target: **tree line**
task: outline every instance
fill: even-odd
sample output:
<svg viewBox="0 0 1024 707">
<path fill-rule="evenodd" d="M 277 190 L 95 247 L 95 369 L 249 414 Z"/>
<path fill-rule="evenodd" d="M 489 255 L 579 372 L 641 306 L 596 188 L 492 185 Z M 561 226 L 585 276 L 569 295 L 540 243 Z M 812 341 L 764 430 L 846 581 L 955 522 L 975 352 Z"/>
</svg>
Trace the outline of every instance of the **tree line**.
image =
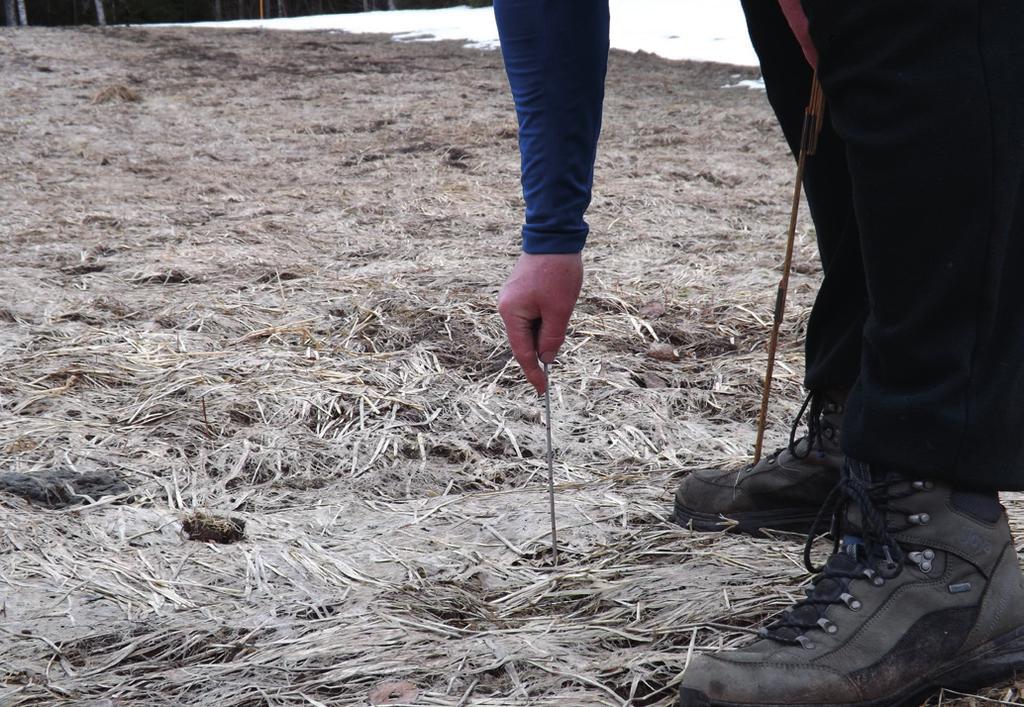
<svg viewBox="0 0 1024 707">
<path fill-rule="evenodd" d="M 293 16 L 383 10 L 434 8 L 460 5 L 489 6 L 490 0 L 2 0 L 6 26 L 28 25 L 135 24 L 158 22 L 183 22 Z"/>
</svg>

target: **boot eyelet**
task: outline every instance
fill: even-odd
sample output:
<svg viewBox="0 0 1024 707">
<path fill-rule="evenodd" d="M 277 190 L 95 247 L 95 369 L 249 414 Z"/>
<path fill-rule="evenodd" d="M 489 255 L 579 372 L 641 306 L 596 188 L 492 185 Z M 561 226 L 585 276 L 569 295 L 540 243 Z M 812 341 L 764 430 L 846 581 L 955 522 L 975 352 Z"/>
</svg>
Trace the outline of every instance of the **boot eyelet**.
<svg viewBox="0 0 1024 707">
<path fill-rule="evenodd" d="M 862 607 L 862 603 L 852 595 L 844 591 L 839 598 L 852 611 L 859 611 Z"/>
<path fill-rule="evenodd" d="M 927 549 L 920 552 L 910 552 L 907 557 L 914 563 L 917 565 L 918 569 L 926 574 L 930 572 L 932 568 L 932 561 L 935 556 L 934 550 Z"/>
<path fill-rule="evenodd" d="M 833 634 L 837 633 L 838 627 L 834 623 L 823 617 L 824 618 L 819 619 L 817 623 L 827 634 Z"/>
<path fill-rule="evenodd" d="M 805 650 L 813 650 L 815 647 L 815 643 L 811 639 L 804 635 L 799 635 L 796 639 Z"/>
<path fill-rule="evenodd" d="M 907 521 L 914 525 L 927 525 L 930 521 L 930 515 L 927 513 L 919 513 L 907 516 Z"/>
<path fill-rule="evenodd" d="M 917 490 L 932 490 L 934 487 L 934 483 L 931 481 L 915 481 L 912 483 L 912 487 Z"/>
</svg>

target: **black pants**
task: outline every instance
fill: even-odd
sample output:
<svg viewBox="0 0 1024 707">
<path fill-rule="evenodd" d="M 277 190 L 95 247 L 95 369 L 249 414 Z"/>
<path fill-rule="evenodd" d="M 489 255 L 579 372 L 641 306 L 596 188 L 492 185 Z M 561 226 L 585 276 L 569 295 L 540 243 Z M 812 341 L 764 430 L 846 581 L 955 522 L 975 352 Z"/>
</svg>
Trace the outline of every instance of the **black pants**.
<svg viewBox="0 0 1024 707">
<path fill-rule="evenodd" d="M 851 388 L 842 436 L 846 454 L 879 467 L 953 481 L 960 486 L 992 490 L 1024 490 L 1024 0 L 803 0 L 820 57 L 819 73 L 828 101 L 828 114 L 818 153 L 809 162 L 804 185 L 816 230 L 825 275 L 808 328 L 806 386 L 811 389 Z M 796 149 L 812 73 L 774 0 L 743 0 L 753 44 L 760 58 L 770 100 L 791 147 Z"/>
</svg>

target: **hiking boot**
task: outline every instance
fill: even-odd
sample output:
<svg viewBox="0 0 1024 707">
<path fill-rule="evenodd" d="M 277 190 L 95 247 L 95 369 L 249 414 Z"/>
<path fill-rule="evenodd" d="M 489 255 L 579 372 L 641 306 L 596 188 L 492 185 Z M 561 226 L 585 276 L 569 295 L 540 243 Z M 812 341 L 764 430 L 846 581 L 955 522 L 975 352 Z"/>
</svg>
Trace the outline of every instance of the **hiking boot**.
<svg viewBox="0 0 1024 707">
<path fill-rule="evenodd" d="M 692 660 L 682 680 L 679 707 L 776 707 L 796 705 L 803 707 L 915 707 L 941 686 L 967 693 L 1024 669 L 1024 583 L 1004 511 L 995 496 L 956 491 L 943 484 L 890 474 L 873 480 L 867 466 L 850 461 L 839 487 L 849 506 L 838 529 L 847 534 L 807 591 L 807 596 L 760 633 L 764 637 L 745 649 L 701 655 Z M 805 562 L 809 562 L 811 537 L 807 539 Z"/>
<path fill-rule="evenodd" d="M 789 445 L 760 460 L 758 464 L 730 470 L 696 470 L 682 480 L 675 496 L 674 520 L 679 525 L 700 531 L 732 530 L 756 534 L 765 529 L 807 532 L 828 494 L 838 483 L 844 458 L 839 445 L 845 394 L 817 392 L 807 397 L 791 429 Z M 797 441 L 796 434 L 804 411 L 808 411 L 808 434 Z"/>
</svg>

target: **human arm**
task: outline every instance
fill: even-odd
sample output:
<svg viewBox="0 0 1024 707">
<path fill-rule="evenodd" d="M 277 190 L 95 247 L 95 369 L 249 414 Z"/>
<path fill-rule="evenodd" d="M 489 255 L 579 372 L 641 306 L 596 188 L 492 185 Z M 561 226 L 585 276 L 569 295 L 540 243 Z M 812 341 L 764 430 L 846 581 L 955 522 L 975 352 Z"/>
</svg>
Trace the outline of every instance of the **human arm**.
<svg viewBox="0 0 1024 707">
<path fill-rule="evenodd" d="M 499 307 L 515 357 L 538 392 L 543 392 L 545 384 L 537 359 L 552 360 L 561 344 L 582 283 L 582 251 L 589 231 L 583 216 L 590 202 L 594 163 L 600 130 L 608 48 L 608 0 L 495 0 L 494 7 L 505 65 L 515 104 L 519 127 L 523 192 L 526 210 L 522 232 L 524 252 L 501 292 Z"/>
</svg>

